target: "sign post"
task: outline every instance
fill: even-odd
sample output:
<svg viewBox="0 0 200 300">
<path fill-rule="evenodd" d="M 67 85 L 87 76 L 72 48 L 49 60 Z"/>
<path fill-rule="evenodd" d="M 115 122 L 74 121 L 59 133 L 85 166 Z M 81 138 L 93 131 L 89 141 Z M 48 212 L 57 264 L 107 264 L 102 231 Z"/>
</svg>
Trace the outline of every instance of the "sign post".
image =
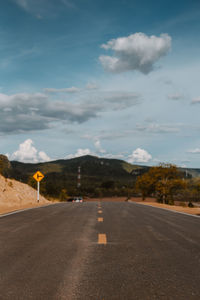
<svg viewBox="0 0 200 300">
<path fill-rule="evenodd" d="M 37 201 L 39 204 L 39 200 L 40 188 L 40 182 L 38 180 L 37 185 Z"/>
<path fill-rule="evenodd" d="M 37 182 L 37 202 L 39 203 L 40 188 L 40 182 L 44 177 L 44 175 L 39 171 L 37 171 L 33 176 L 33 177 Z"/>
</svg>

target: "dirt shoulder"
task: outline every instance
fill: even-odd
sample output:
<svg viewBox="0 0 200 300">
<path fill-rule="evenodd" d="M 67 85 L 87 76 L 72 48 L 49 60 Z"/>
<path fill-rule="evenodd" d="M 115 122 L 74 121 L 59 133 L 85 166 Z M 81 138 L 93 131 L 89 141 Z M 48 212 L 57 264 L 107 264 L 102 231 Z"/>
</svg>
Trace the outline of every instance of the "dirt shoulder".
<svg viewBox="0 0 200 300">
<path fill-rule="evenodd" d="M 36 204 L 38 203 L 32 204 L 17 205 L 13 205 L 9 207 L 7 206 L 0 205 L 0 216 L 4 214 L 10 213 L 15 211 L 27 209 L 32 208 L 40 207 L 53 204 L 53 203 L 49 202 L 51 203 L 41 204 Z"/>
<path fill-rule="evenodd" d="M 158 203 L 154 202 L 150 202 L 134 201 L 130 200 L 133 202 L 134 202 L 144 205 L 150 205 L 155 207 L 164 208 L 169 210 L 176 211 L 189 214 L 193 215 L 197 215 L 200 216 L 200 208 L 195 207 L 193 208 L 177 206 L 178 205 L 172 205 L 174 206 Z"/>
</svg>

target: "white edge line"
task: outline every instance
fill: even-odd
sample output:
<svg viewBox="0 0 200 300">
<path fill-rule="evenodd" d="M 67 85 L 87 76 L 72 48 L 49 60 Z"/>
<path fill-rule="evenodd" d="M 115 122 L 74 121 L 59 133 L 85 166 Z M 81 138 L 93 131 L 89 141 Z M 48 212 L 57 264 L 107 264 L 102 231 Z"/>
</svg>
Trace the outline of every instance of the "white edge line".
<svg viewBox="0 0 200 300">
<path fill-rule="evenodd" d="M 15 214 L 30 210 L 35 209 L 41 208 L 57 204 L 59 203 L 51 203 L 53 204 L 49 204 L 41 206 L 28 208 L 19 210 L 17 210 L 4 214 L 0 214 L 0 218 L 1 218 Z"/>
<path fill-rule="evenodd" d="M 147 204 L 144 204 L 136 202 L 130 201 L 130 203 L 137 204 L 139 205 L 149 207 L 147 206 L 160 209 L 169 211 L 175 213 L 177 213 L 193 217 L 200 218 L 200 216 L 195 215 L 186 213 L 184 212 L 177 211 L 175 210 L 171 210 L 167 208 L 164 208 L 151 205 Z"/>
</svg>

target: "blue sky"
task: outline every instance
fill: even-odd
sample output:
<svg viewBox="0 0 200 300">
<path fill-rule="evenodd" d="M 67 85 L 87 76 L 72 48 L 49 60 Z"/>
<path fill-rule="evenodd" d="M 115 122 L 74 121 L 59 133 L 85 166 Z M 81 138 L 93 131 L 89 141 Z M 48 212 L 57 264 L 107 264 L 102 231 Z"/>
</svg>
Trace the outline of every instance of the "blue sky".
<svg viewBox="0 0 200 300">
<path fill-rule="evenodd" d="M 50 159 L 69 158 L 87 154 L 124 159 L 133 163 L 155 165 L 161 162 L 169 162 L 188 167 L 200 167 L 200 129 L 199 114 L 200 102 L 199 79 L 200 62 L 199 58 L 200 40 L 200 2 L 195 0 L 191 1 L 143 1 L 117 0 L 113 1 L 79 0 L 5 0 L 0 3 L 0 125 L 1 153 L 8 154 L 9 158 L 27 162 L 45 161 Z"/>
</svg>

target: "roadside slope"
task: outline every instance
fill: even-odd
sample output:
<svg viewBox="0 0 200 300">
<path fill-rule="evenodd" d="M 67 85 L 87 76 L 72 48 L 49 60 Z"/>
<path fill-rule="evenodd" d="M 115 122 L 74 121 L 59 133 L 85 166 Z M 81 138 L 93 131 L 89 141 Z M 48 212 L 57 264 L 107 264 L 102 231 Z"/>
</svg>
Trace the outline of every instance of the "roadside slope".
<svg viewBox="0 0 200 300">
<path fill-rule="evenodd" d="M 36 199 L 36 190 L 26 184 L 19 182 L 15 180 L 4 178 L 1 174 L 0 176 L 0 214 L 12 211 L 19 209 L 37 206 L 42 204 L 46 204 L 50 203 L 47 199 L 42 196 L 40 196 L 40 202 L 38 205 Z"/>
</svg>

